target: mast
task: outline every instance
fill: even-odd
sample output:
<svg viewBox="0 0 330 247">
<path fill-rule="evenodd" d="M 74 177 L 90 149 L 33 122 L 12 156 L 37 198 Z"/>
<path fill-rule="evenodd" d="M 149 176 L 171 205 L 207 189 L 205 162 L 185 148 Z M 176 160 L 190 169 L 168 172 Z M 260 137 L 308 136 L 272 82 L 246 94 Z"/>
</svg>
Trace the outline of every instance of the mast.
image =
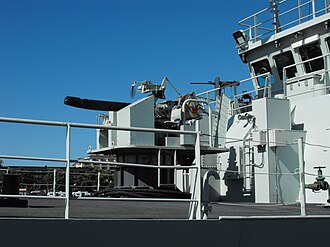
<svg viewBox="0 0 330 247">
<path fill-rule="evenodd" d="M 269 7 L 271 11 L 273 14 L 273 24 L 275 33 L 277 33 L 281 31 L 280 28 L 279 14 L 278 5 L 278 0 L 269 0 Z"/>
</svg>

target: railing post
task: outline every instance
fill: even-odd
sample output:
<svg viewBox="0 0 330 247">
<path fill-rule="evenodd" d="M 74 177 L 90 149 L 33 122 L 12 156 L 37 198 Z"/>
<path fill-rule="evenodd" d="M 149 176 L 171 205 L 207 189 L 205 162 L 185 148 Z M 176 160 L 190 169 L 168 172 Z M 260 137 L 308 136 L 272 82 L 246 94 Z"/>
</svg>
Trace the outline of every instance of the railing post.
<svg viewBox="0 0 330 247">
<path fill-rule="evenodd" d="M 250 26 L 249 29 L 249 41 L 253 41 L 252 28 L 252 26 Z"/>
<path fill-rule="evenodd" d="M 316 18 L 316 11 L 315 0 L 312 0 L 312 4 L 311 2 L 312 6 L 312 12 L 313 14 L 312 13 L 313 19 Z"/>
<path fill-rule="evenodd" d="M 212 138 L 215 138 L 212 135 L 212 111 L 210 103 L 211 102 L 210 97 L 210 93 L 207 94 L 208 111 L 208 116 L 209 126 L 208 124 L 209 130 L 209 145 L 210 147 L 214 147 L 214 145 L 212 143 Z"/>
<path fill-rule="evenodd" d="M 100 177 L 101 173 L 99 172 L 98 171 L 97 178 L 97 191 L 100 191 Z"/>
<path fill-rule="evenodd" d="M 299 20 L 299 24 L 302 23 L 302 13 L 301 4 L 301 0 L 298 0 L 298 12 Z"/>
<path fill-rule="evenodd" d="M 158 187 L 160 187 L 161 177 L 161 169 L 159 169 L 161 168 L 157 169 L 157 183 Z M 157 163 L 160 168 L 161 165 L 161 149 L 159 149 L 158 152 Z"/>
<path fill-rule="evenodd" d="M 196 214 L 196 219 L 199 220 L 201 219 L 201 208 L 202 210 L 201 203 L 201 160 L 200 143 L 200 139 L 199 122 L 197 119 L 196 124 L 196 129 L 197 133 L 196 135 L 195 154 L 195 160 L 197 168 L 196 184 L 195 197 L 198 201 L 197 203 Z"/>
<path fill-rule="evenodd" d="M 54 169 L 53 172 L 53 194 L 55 197 L 56 193 L 56 177 L 57 169 Z"/>
<path fill-rule="evenodd" d="M 257 24 L 258 24 L 257 15 L 254 15 L 254 35 L 253 39 L 255 43 L 257 40 L 258 33 L 258 29 Z"/>
<path fill-rule="evenodd" d="M 286 76 L 287 78 L 286 73 L 286 68 L 283 68 L 283 91 L 285 99 L 287 95 L 286 86 L 286 81 L 287 80 Z"/>
<path fill-rule="evenodd" d="M 325 87 L 327 91 L 329 84 L 329 68 L 330 70 L 329 66 L 330 62 L 329 63 L 330 59 L 330 55 L 328 55 L 324 57 L 324 61 L 325 65 L 324 64 L 325 70 L 324 74 L 325 76 Z"/>
<path fill-rule="evenodd" d="M 177 150 L 174 150 L 173 165 L 176 166 L 177 166 Z M 177 169 L 174 169 L 174 184 L 178 185 L 177 184 Z"/>
<path fill-rule="evenodd" d="M 237 85 L 234 85 L 234 90 L 233 101 L 234 109 L 233 114 L 235 114 L 239 113 L 239 109 L 240 111 L 239 106 L 238 98 L 237 89 Z"/>
<path fill-rule="evenodd" d="M 299 138 L 298 141 L 298 149 L 299 167 L 300 173 L 299 175 L 300 179 L 300 183 L 299 198 L 301 210 L 301 216 L 306 216 L 306 208 L 305 189 L 305 185 L 304 166 L 304 161 L 303 142 L 303 138 Z"/>
<path fill-rule="evenodd" d="M 264 90 L 263 94 L 263 98 L 265 98 L 267 93 L 268 93 L 268 87 L 270 84 L 270 75 L 268 75 L 265 80 Z M 269 94 L 266 96 L 269 97 Z"/>
<path fill-rule="evenodd" d="M 70 124 L 67 124 L 66 135 L 66 168 L 65 187 L 66 196 L 65 213 L 65 219 L 69 219 L 69 211 L 70 193 L 70 128 L 71 128 Z"/>
</svg>

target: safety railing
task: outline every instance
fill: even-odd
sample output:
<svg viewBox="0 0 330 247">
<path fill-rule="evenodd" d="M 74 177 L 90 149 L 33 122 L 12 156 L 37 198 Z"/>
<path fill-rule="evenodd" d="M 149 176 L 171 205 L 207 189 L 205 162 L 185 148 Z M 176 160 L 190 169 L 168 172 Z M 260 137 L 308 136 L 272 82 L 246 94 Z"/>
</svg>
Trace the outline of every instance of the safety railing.
<svg viewBox="0 0 330 247">
<path fill-rule="evenodd" d="M 196 94 L 197 97 L 205 100 L 209 106 L 209 111 L 211 111 L 216 103 L 215 96 L 218 92 L 224 90 L 229 87 L 233 87 L 233 93 L 230 97 L 232 103 L 231 106 L 231 113 L 232 115 L 244 112 L 250 111 L 252 106 L 252 99 L 270 97 L 272 96 L 271 88 L 272 90 L 271 79 L 271 74 L 268 72 L 263 74 L 247 78 L 240 81 L 236 83 L 227 85 L 222 87 L 216 88 L 209 90 Z M 244 90 L 242 93 L 238 93 L 237 87 L 240 86 L 245 87 L 241 84 L 246 84 L 250 83 L 253 85 L 253 89 L 248 91 Z M 260 77 L 265 79 L 265 86 L 260 86 L 258 81 Z M 243 102 L 243 99 L 247 95 L 251 100 L 248 102 Z"/>
<path fill-rule="evenodd" d="M 19 193 L 24 195 L 28 193 L 33 194 L 55 196 L 62 196 L 65 185 L 63 179 L 65 175 L 65 172 L 62 167 L 52 166 L 43 167 L 37 166 L 38 167 L 24 166 L 8 166 L 4 169 L 0 169 L 0 184 L 2 183 L 1 179 L 1 175 L 16 174 L 20 176 L 20 184 Z M 115 165 L 108 165 L 102 168 L 93 166 L 85 167 L 79 166 L 78 168 L 76 163 L 71 169 L 70 173 L 72 182 L 70 186 L 74 193 L 79 190 L 80 191 L 94 190 L 99 191 L 113 185 L 114 170 L 119 167 Z"/>
<path fill-rule="evenodd" d="M 251 111 L 252 107 L 252 100 L 254 99 L 267 97 L 271 97 L 271 78 L 270 80 L 271 75 L 270 73 L 267 73 L 253 77 L 248 78 L 240 81 L 240 83 L 252 82 L 254 88 L 253 90 L 245 91 L 241 92 L 243 93 L 236 93 L 233 95 L 232 114 L 232 115 L 241 113 L 249 111 Z M 259 78 L 265 78 L 265 84 L 264 86 L 260 86 L 258 82 Z M 245 98 L 247 101 L 243 102 Z"/>
<path fill-rule="evenodd" d="M 310 90 L 307 90 L 303 92 L 292 94 L 291 93 L 290 97 L 306 94 L 313 92 L 324 91 L 326 94 L 326 90 L 329 89 L 330 85 L 330 75 L 329 70 L 330 72 L 329 64 L 330 58 L 330 54 L 326 54 L 324 55 L 318 56 L 314 58 L 303 61 L 290 65 L 284 67 L 283 70 L 283 84 L 284 94 L 286 98 L 288 96 L 287 89 L 287 85 L 301 82 L 306 80 L 310 77 L 314 76 L 315 75 L 320 75 L 322 80 L 324 81 L 320 84 L 324 84 L 324 87 L 315 89 L 313 86 Z M 300 70 L 301 71 L 305 71 L 304 67 L 306 63 L 310 63 L 318 60 L 323 58 L 324 68 L 319 70 L 308 73 L 304 73 L 300 76 L 293 77 L 288 79 L 287 74 L 289 69 L 296 68 Z"/>
<path fill-rule="evenodd" d="M 308 143 L 303 140 L 303 138 L 298 138 L 289 143 L 287 141 L 286 144 L 287 145 L 297 148 L 297 164 L 296 168 L 293 167 L 294 171 L 289 169 L 284 172 L 280 170 L 276 170 L 272 172 L 268 171 L 258 171 L 259 168 L 265 168 L 263 153 L 257 155 L 262 155 L 262 160 L 260 164 L 253 163 L 249 165 L 254 168 L 248 171 L 237 169 L 231 171 L 229 167 L 226 169 L 219 169 L 218 171 L 221 177 L 226 177 L 225 173 L 226 174 L 233 174 L 239 177 L 244 179 L 253 177 L 257 175 L 260 176 L 268 176 L 273 177 L 275 181 L 281 177 L 290 176 L 294 176 L 298 183 L 299 192 L 295 195 L 297 196 L 295 201 L 283 203 L 277 197 L 277 201 L 270 205 L 278 204 L 278 206 L 283 205 L 295 205 L 299 202 L 300 210 L 300 215 L 290 216 L 291 217 L 304 217 L 308 215 L 308 212 L 306 200 L 306 191 L 320 192 L 325 194 L 323 196 L 328 196 L 319 206 L 323 205 L 327 207 L 330 200 L 330 189 L 326 180 L 330 178 L 330 175 L 325 175 L 318 171 L 318 174 L 312 173 L 307 172 L 305 163 L 304 158 L 304 153 L 306 149 L 306 146 L 312 146 L 324 149 L 330 149 L 330 146 L 321 145 Z M 244 142 L 247 139 L 228 138 L 229 139 L 233 139 L 236 143 L 240 142 L 243 148 L 244 146 Z M 250 143 L 250 145 L 257 142 L 252 139 L 248 139 Z M 322 215 L 324 214 L 319 212 L 314 215 Z M 327 167 L 314 167 L 314 169 L 318 168 L 318 169 Z M 273 142 L 267 141 L 267 145 Z M 240 204 L 241 207 L 244 208 L 244 204 Z M 273 216 L 281 218 L 285 216 Z M 262 218 L 266 216 L 259 216 Z M 232 203 L 228 203 L 229 206 Z M 256 207 L 259 205 L 253 205 Z M 306 175 L 308 177 L 306 180 Z"/>
<path fill-rule="evenodd" d="M 122 128 L 109 126 L 109 129 L 119 129 L 127 131 L 132 131 L 132 130 L 152 132 L 156 131 L 163 132 L 169 132 L 177 134 L 185 134 L 196 135 L 196 143 L 195 154 L 197 158 L 195 164 L 189 167 L 185 166 L 168 166 L 149 165 L 128 163 L 101 161 L 97 161 L 77 159 L 71 159 L 68 150 L 66 155 L 66 159 L 62 159 L 46 157 L 14 156 L 4 155 L 0 155 L 0 158 L 5 159 L 42 160 L 48 160 L 65 163 L 67 168 L 69 164 L 75 162 L 89 164 L 87 163 L 100 164 L 114 164 L 117 166 L 136 167 L 140 167 L 152 169 L 191 169 L 196 170 L 192 193 L 192 199 L 183 199 L 163 198 L 159 199 L 153 198 L 105 198 L 83 197 L 79 198 L 79 200 L 91 200 L 120 201 L 167 202 L 189 202 L 190 204 L 189 218 L 201 219 L 202 217 L 201 205 L 203 205 L 201 194 L 201 189 L 199 185 L 201 184 L 200 175 L 201 166 L 200 163 L 200 146 L 198 145 L 199 141 L 199 132 L 191 131 L 185 131 L 159 130 L 143 128 Z M 70 131 L 67 131 L 77 126 L 83 128 L 105 128 L 106 126 L 70 123 L 48 122 L 44 121 L 17 119 L 0 118 L 0 122 L 5 122 L 37 124 L 44 124 L 52 126 L 52 124 L 65 127 L 67 129 L 66 139 L 67 141 L 66 146 L 70 146 Z M 19 195 L 0 195 L 1 197 L 16 198 L 29 198 L 65 200 L 65 218 L 68 219 L 70 218 L 69 204 L 70 200 L 70 194 L 67 192 L 65 197 L 39 196 L 35 196 L 29 195 L 25 196 Z M 303 159 L 303 143 L 302 139 L 298 139 L 298 142 L 293 145 L 298 145 L 299 165 L 299 169 L 295 170 L 294 173 L 300 176 L 300 187 L 304 188 L 305 184 L 305 171 Z M 301 204 L 301 216 L 306 216 L 306 209 L 304 195 L 304 189 L 301 188 L 299 200 Z M 66 175 L 66 189 L 69 189 L 70 177 Z M 266 175 L 287 175 L 284 173 L 263 173 Z M 258 171 L 243 171 L 241 172 L 258 174 Z M 220 171 L 231 172 L 227 170 L 217 170 Z M 287 174 L 292 175 L 293 173 Z"/>
<path fill-rule="evenodd" d="M 64 127 L 66 129 L 65 142 L 65 158 L 42 157 L 10 155 L 2 154 L 0 155 L 0 159 L 9 159 L 33 161 L 46 161 L 65 164 L 65 197 L 47 196 L 17 195 L 0 194 L 0 198 L 27 198 L 50 199 L 54 199 L 65 200 L 65 210 L 64 215 L 65 219 L 70 219 L 70 164 L 74 162 L 82 163 L 105 164 L 107 165 L 112 164 L 118 166 L 136 167 L 154 169 L 174 169 L 172 170 L 188 169 L 195 172 L 190 173 L 194 174 L 191 192 L 191 199 L 150 198 L 98 198 L 92 197 L 88 198 L 84 197 L 81 199 L 92 200 L 113 200 L 146 201 L 161 202 L 165 201 L 178 202 L 190 202 L 189 219 L 201 219 L 202 210 L 201 203 L 201 162 L 200 137 L 201 133 L 198 131 L 186 131 L 162 129 L 145 128 L 135 127 L 126 127 L 78 123 L 60 122 L 39 120 L 23 119 L 1 117 L 0 122 L 35 125 L 54 126 Z M 72 128 L 95 129 L 102 129 L 128 131 L 174 134 L 187 134 L 196 136 L 195 149 L 195 164 L 190 166 L 185 166 L 177 165 L 169 166 L 149 165 L 129 163 L 112 162 L 108 161 L 95 161 L 71 158 L 71 132 Z"/>
<path fill-rule="evenodd" d="M 266 38 L 272 34 L 280 32 L 293 26 L 307 21 L 315 18 L 323 14 L 330 12 L 330 5 L 328 0 L 311 0 L 305 1 L 301 0 L 297 0 L 297 4 L 293 6 L 288 5 L 294 1 L 283 0 L 283 1 L 270 1 L 270 6 L 240 21 L 239 24 L 245 28 L 244 31 L 249 41 L 254 42 Z M 282 7 L 288 10 L 286 10 L 279 12 Z M 270 12 L 272 16 L 269 15 Z"/>
</svg>

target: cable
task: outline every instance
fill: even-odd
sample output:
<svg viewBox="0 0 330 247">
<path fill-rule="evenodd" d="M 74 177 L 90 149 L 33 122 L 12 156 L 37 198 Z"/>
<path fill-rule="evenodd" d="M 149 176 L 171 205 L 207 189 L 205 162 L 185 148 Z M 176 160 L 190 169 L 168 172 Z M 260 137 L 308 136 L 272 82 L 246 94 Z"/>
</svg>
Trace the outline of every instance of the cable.
<svg viewBox="0 0 330 247">
<path fill-rule="evenodd" d="M 168 82 L 179 96 L 181 96 L 181 94 L 179 92 L 170 81 L 167 77 L 165 77 L 167 82 Z"/>
<path fill-rule="evenodd" d="M 248 141 L 252 143 L 259 143 L 259 141 L 255 141 L 251 139 L 245 139 L 230 137 L 218 136 L 218 137 L 215 135 L 204 133 L 200 134 L 203 136 L 213 137 L 217 137 L 218 139 L 231 140 L 235 141 L 235 142 Z M 319 144 L 315 144 L 307 142 L 302 142 L 306 145 L 310 146 L 323 148 L 330 149 L 330 146 L 323 145 Z M 297 145 L 297 143 L 295 142 L 287 142 L 284 144 L 289 145 Z M 275 144 L 278 142 L 273 142 L 267 141 L 264 143 L 269 144 Z M 234 143 L 233 142 L 229 142 L 232 143 Z"/>
<path fill-rule="evenodd" d="M 250 174 L 248 175 L 252 174 L 267 175 L 295 175 L 300 174 L 296 171 L 295 171 L 292 173 L 277 173 L 261 172 L 242 172 L 234 170 L 227 170 L 221 169 L 216 171 L 223 172 L 235 173 L 246 174 Z"/>
<path fill-rule="evenodd" d="M 329 149 L 330 149 L 330 146 L 321 145 L 319 144 L 315 144 L 304 142 L 303 143 L 309 146 L 318 147 Z"/>
<path fill-rule="evenodd" d="M 303 174 L 313 176 L 318 176 L 318 174 L 315 174 L 306 172 Z M 326 175 L 323 175 L 323 177 L 330 178 L 330 176 Z"/>
<path fill-rule="evenodd" d="M 286 204 L 284 203 L 268 204 L 269 203 L 261 204 L 246 204 L 232 203 L 220 202 L 216 202 L 216 204 L 221 205 L 235 206 L 248 207 L 274 207 L 285 206 L 296 205 L 296 203 L 290 203 Z"/>
</svg>

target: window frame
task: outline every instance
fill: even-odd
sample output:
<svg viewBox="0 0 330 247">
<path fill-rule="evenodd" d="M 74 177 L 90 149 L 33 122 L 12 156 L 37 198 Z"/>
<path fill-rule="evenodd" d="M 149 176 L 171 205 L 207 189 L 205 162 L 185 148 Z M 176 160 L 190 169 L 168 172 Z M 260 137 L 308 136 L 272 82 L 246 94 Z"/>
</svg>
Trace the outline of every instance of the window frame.
<svg viewBox="0 0 330 247">
<path fill-rule="evenodd" d="M 256 77 L 269 72 L 271 75 L 272 76 L 273 74 L 271 68 L 270 62 L 268 58 L 263 58 L 257 61 L 253 61 L 255 62 L 251 63 L 251 68 L 253 71 L 254 76 Z M 259 77 L 255 79 L 259 87 L 263 87 L 265 86 L 265 82 L 261 83 L 261 78 L 263 77 Z M 257 70 L 255 66 L 256 65 L 263 62 L 266 62 L 267 64 L 268 65 L 264 66 L 260 65 Z M 260 73 L 261 68 L 262 69 L 265 68 L 265 73 Z"/>
<path fill-rule="evenodd" d="M 286 75 L 286 79 L 288 79 L 296 77 L 298 72 L 295 59 L 294 58 L 294 53 L 292 50 L 289 50 L 285 51 L 275 55 L 272 57 L 280 80 L 283 80 L 283 68 L 289 66 L 292 66 L 288 69 Z M 290 55 L 290 61 L 292 61 L 292 63 L 288 62 L 285 62 L 280 65 L 280 62 L 277 58 L 281 56 L 286 56 L 284 55 L 289 53 Z M 290 65 L 295 65 L 293 66 Z"/>
<path fill-rule="evenodd" d="M 330 36 L 326 38 L 325 37 L 325 42 L 327 45 L 328 53 L 330 53 Z"/>
<path fill-rule="evenodd" d="M 320 43 L 320 41 L 316 41 L 311 43 L 303 45 L 298 48 L 298 53 L 300 57 L 303 66 L 301 67 L 303 68 L 305 73 L 307 74 L 324 69 L 324 61 L 322 57 L 315 59 L 314 58 L 318 57 L 323 55 Z M 317 54 L 315 55 L 312 53 L 316 53 L 316 49 L 312 50 L 314 48 L 318 48 Z M 314 59 L 314 60 L 307 62 L 303 62 L 309 60 Z M 319 65 L 323 64 L 322 65 L 322 66 Z"/>
</svg>

